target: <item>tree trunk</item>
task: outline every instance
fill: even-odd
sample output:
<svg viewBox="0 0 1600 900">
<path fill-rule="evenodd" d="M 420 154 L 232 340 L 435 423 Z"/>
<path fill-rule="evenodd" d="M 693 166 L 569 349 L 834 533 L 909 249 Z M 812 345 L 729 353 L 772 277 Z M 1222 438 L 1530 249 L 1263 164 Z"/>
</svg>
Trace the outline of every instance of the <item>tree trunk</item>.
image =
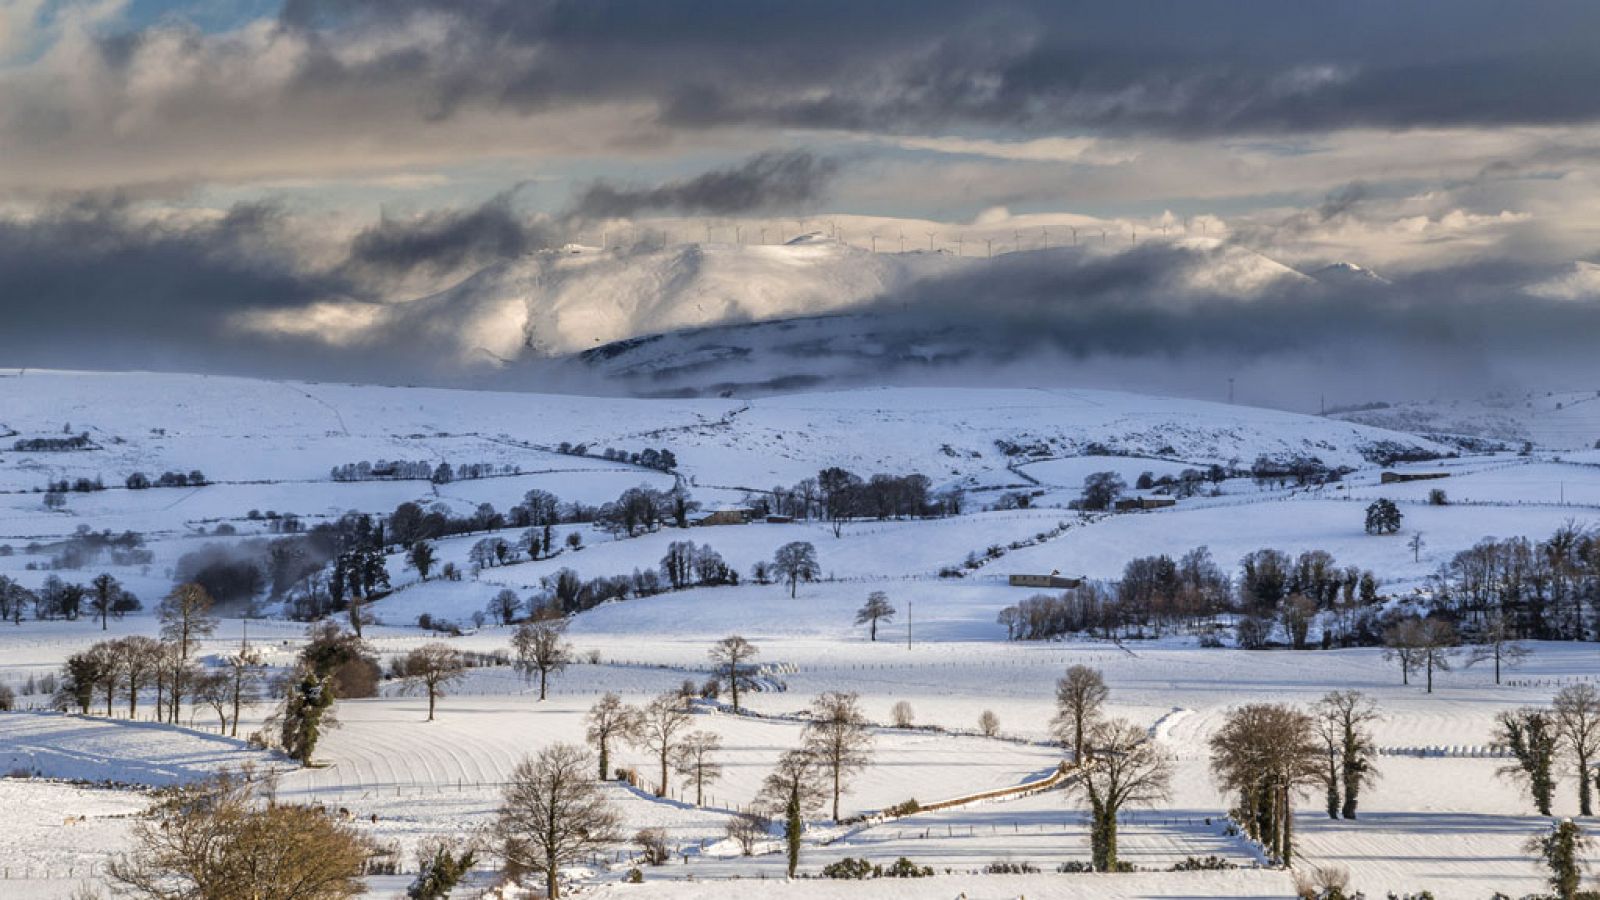
<svg viewBox="0 0 1600 900">
<path fill-rule="evenodd" d="M 1281 856 L 1284 866 L 1292 866 L 1292 849 L 1293 815 L 1288 788 L 1284 787 L 1281 791 L 1281 802 L 1282 837 Z"/>
<path fill-rule="evenodd" d="M 802 822 L 798 794 L 799 786 L 795 785 L 786 804 L 786 819 L 785 830 L 787 857 L 787 875 L 792 880 L 796 875 L 801 845 Z"/>
<path fill-rule="evenodd" d="M 876 638 L 877 620 L 875 617 L 870 620 L 870 640 L 875 642 Z"/>
<path fill-rule="evenodd" d="M 547 895 L 550 900 L 557 900 L 559 897 L 559 888 L 557 862 L 553 859 L 549 859 L 547 863 L 546 881 L 547 887 Z"/>
<path fill-rule="evenodd" d="M 1427 663 L 1426 667 L 1427 671 L 1427 686 L 1426 693 L 1432 694 L 1433 657 L 1431 655 L 1427 659 Z"/>
<path fill-rule="evenodd" d="M 834 766 L 834 822 L 838 822 L 838 775 L 840 775 L 837 763 Z M 1585 815 L 1590 815 L 1586 813 Z"/>
<path fill-rule="evenodd" d="M 664 743 L 663 748 L 660 758 L 660 778 L 659 787 L 657 793 L 657 797 L 666 797 L 668 794 L 668 754 Z"/>
<path fill-rule="evenodd" d="M 539 699 L 542 703 L 546 698 L 547 692 L 547 670 L 540 668 L 540 690 Z"/>
<path fill-rule="evenodd" d="M 1579 787 L 1580 815 L 1585 816 L 1592 816 L 1592 796 L 1589 769 L 1589 760 L 1586 754 L 1579 754 L 1577 760 Z"/>
<path fill-rule="evenodd" d="M 430 686 L 428 692 L 428 698 L 429 704 L 427 721 L 434 721 L 436 694 L 435 689 Z"/>
<path fill-rule="evenodd" d="M 599 770 L 599 781 L 605 781 L 608 777 L 608 762 L 609 764 L 608 742 L 603 736 L 598 742 Z"/>
</svg>

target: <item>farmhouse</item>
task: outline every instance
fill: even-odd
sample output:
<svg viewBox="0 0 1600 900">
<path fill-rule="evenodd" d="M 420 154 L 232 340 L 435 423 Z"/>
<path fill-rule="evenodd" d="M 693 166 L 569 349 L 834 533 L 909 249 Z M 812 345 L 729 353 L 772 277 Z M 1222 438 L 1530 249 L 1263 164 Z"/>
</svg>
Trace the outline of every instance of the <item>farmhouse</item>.
<svg viewBox="0 0 1600 900">
<path fill-rule="evenodd" d="M 1057 589 L 1072 589 L 1082 586 L 1082 578 L 1065 577 L 1060 575 L 1057 570 L 1048 575 L 1014 574 L 1009 575 L 1009 585 L 1017 586 Z"/>
<path fill-rule="evenodd" d="M 1399 483 L 1446 478 L 1450 476 L 1450 472 L 1403 472 L 1383 471 L 1381 475 L 1381 484 Z"/>
<path fill-rule="evenodd" d="M 1169 497 L 1135 497 L 1116 500 L 1115 507 L 1116 511 L 1127 511 L 1163 508 L 1176 506 L 1176 499 Z"/>
<path fill-rule="evenodd" d="M 752 519 L 754 513 L 751 509 L 743 507 L 720 507 L 704 511 L 689 520 L 692 526 L 738 525 L 748 524 Z"/>
</svg>

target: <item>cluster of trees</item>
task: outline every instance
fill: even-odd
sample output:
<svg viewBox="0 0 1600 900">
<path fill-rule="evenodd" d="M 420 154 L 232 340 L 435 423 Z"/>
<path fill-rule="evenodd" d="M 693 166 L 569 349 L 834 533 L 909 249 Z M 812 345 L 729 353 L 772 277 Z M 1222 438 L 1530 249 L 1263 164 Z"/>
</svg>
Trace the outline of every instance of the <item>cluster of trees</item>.
<svg viewBox="0 0 1600 900">
<path fill-rule="evenodd" d="M 1544 640 L 1589 640 L 1600 638 L 1600 533 L 1569 522 L 1542 542 L 1520 537 L 1501 540 L 1487 538 L 1453 556 L 1433 577 L 1436 607 L 1459 621 L 1465 631 L 1482 631 L 1501 623 L 1516 637 Z"/>
<path fill-rule="evenodd" d="M 43 491 L 50 493 L 64 494 L 69 492 L 88 493 L 105 490 L 105 486 L 99 475 L 93 478 L 81 477 L 72 480 L 64 479 L 48 482 Z M 40 490 L 36 488 L 36 493 Z"/>
<path fill-rule="evenodd" d="M 13 450 L 17 452 L 59 452 L 85 450 L 90 449 L 93 445 L 87 432 L 65 437 L 42 437 L 18 439 L 13 445 Z"/>
<path fill-rule="evenodd" d="M 677 468 L 677 460 L 673 452 L 666 448 L 646 448 L 640 451 L 628 451 L 607 447 L 600 453 L 601 458 L 659 470 L 665 472 L 671 472 Z M 591 448 L 582 443 L 574 443 L 563 441 L 557 446 L 557 451 L 565 455 L 588 456 Z"/>
<path fill-rule="evenodd" d="M 1337 482 L 1352 470 L 1347 467 L 1330 467 L 1318 457 L 1296 455 L 1273 457 L 1263 455 L 1256 458 L 1250 469 L 1250 475 L 1259 487 L 1275 486 L 1281 488 L 1291 485 L 1304 486 Z"/>
<path fill-rule="evenodd" d="M 141 490 L 156 487 L 162 488 L 177 487 L 203 487 L 210 483 L 199 469 L 186 473 L 179 471 L 167 471 L 152 480 L 145 472 L 136 471 L 125 478 L 125 486 L 131 490 Z"/>
<path fill-rule="evenodd" d="M 104 631 L 110 617 L 121 618 L 126 614 L 141 609 L 142 605 L 136 596 L 125 589 L 117 579 L 103 572 L 86 585 L 66 581 L 55 575 L 48 576 L 38 590 L 30 590 L 8 576 L 0 575 L 0 622 L 9 621 L 18 626 L 24 615 L 31 610 L 31 617 L 37 620 L 63 619 L 74 620 L 86 617 L 100 620 Z"/>
<path fill-rule="evenodd" d="M 1370 601 L 1376 599 L 1376 580 L 1357 569 L 1336 567 L 1332 556 L 1322 551 L 1307 551 L 1296 558 L 1272 549 L 1257 551 L 1241 559 L 1241 577 L 1235 582 L 1217 564 L 1206 547 L 1198 547 L 1175 559 L 1162 554 L 1128 560 L 1121 579 L 1110 584 L 1089 582 L 1059 594 L 1037 594 L 1001 611 L 997 621 L 1006 627 L 1010 640 L 1045 640 L 1080 631 L 1109 637 L 1142 635 L 1180 627 L 1198 627 L 1224 613 L 1233 612 L 1271 622 L 1289 614 L 1288 634 L 1303 645 L 1311 618 L 1319 610 L 1353 607 L 1358 593 Z"/>
<path fill-rule="evenodd" d="M 803 479 L 792 486 L 776 486 L 770 492 L 746 496 L 745 503 L 761 515 L 779 515 L 808 520 L 822 519 L 841 523 L 856 518 L 886 519 L 939 517 L 960 514 L 964 504 L 964 493 L 958 489 L 935 494 L 927 477 L 917 473 L 903 475 L 875 474 L 866 479 L 839 467 L 831 467 L 820 471 L 816 477 Z"/>
<path fill-rule="evenodd" d="M 669 544 L 667 551 L 660 561 L 660 571 L 670 589 L 677 590 L 698 586 L 737 585 L 739 576 L 710 545 L 697 545 L 692 541 L 675 541 Z"/>
<path fill-rule="evenodd" d="M 438 484 L 449 483 L 458 480 L 473 480 L 482 478 L 520 474 L 520 468 L 510 464 L 476 463 L 457 463 L 441 462 L 436 464 L 425 460 L 408 461 L 398 460 L 393 461 L 381 460 L 374 462 L 365 460 L 333 466 L 330 472 L 331 480 L 343 482 L 378 480 L 426 480 Z"/>
<path fill-rule="evenodd" d="M 700 507 L 680 486 L 664 491 L 642 485 L 625 490 L 616 500 L 604 504 L 594 513 L 594 522 L 608 532 L 633 537 L 642 532 L 654 532 L 669 524 L 682 528 L 689 527 L 689 516 Z"/>
<path fill-rule="evenodd" d="M 136 717 L 141 696 L 154 692 L 154 710 L 158 721 L 179 721 L 186 700 L 193 709 L 208 707 L 217 713 L 220 731 L 236 735 L 241 708 L 254 702 L 263 669 L 260 657 L 246 647 L 224 657 L 221 667 L 202 667 L 193 660 L 198 642 L 214 633 L 218 622 L 211 613 L 212 599 L 199 584 L 180 584 L 156 608 L 161 625 L 159 639 L 137 636 L 98 642 L 68 657 L 64 664 L 54 701 L 60 708 L 74 708 L 86 715 L 98 701 L 103 701 L 105 714 L 111 716 L 117 699 L 126 699 L 128 717 Z"/>
</svg>

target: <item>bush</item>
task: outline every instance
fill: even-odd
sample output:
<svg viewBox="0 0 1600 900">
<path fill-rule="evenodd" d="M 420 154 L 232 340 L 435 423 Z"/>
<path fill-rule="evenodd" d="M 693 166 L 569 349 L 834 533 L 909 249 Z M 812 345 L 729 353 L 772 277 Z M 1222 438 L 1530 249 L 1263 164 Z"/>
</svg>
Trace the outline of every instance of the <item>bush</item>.
<svg viewBox="0 0 1600 900">
<path fill-rule="evenodd" d="M 1059 865 L 1056 870 L 1059 873 L 1067 874 L 1078 873 L 1093 873 L 1094 869 L 1091 863 L 1080 861 L 1069 861 Z"/>
<path fill-rule="evenodd" d="M 858 859 L 846 857 L 824 867 L 822 871 L 825 878 L 840 880 L 863 880 L 874 877 L 880 874 L 879 870 L 865 859 Z"/>
<path fill-rule="evenodd" d="M 920 811 L 920 805 L 916 799 L 913 798 L 890 807 L 884 810 L 884 815 L 891 817 L 898 817 L 912 814 Z"/>
<path fill-rule="evenodd" d="M 983 870 L 985 874 L 1038 874 L 1039 869 L 1026 861 L 1016 862 L 1005 860 L 998 860 L 990 863 Z"/>
<path fill-rule="evenodd" d="M 633 841 L 639 848 L 646 863 L 652 866 L 659 866 L 664 864 L 671 858 L 671 852 L 667 844 L 667 836 L 663 828 L 650 827 L 639 830 L 634 836 Z"/>
<path fill-rule="evenodd" d="M 1237 865 L 1225 859 L 1213 855 L 1202 858 L 1198 858 L 1191 856 L 1173 865 L 1169 870 L 1174 872 L 1193 871 L 1216 871 L 1236 869 Z"/>
<path fill-rule="evenodd" d="M 0 684 L 0 712 L 8 712 L 13 710 L 15 706 L 15 694 L 12 688 L 8 685 Z"/>
<path fill-rule="evenodd" d="M 902 856 L 895 861 L 890 867 L 882 872 L 883 877 L 898 878 L 917 878 L 930 877 L 934 874 L 931 866 L 918 866 L 906 857 Z"/>
<path fill-rule="evenodd" d="M 891 713 L 893 724 L 899 728 L 911 728 L 914 722 L 914 713 L 910 703 L 903 700 L 897 702 L 893 707 Z"/>
<path fill-rule="evenodd" d="M 1432 506 L 1446 506 L 1449 502 L 1445 490 L 1438 488 L 1432 488 L 1428 494 L 1428 504 Z"/>
<path fill-rule="evenodd" d="M 625 883 L 636 884 L 642 884 L 644 880 L 642 871 L 639 868 L 635 867 L 629 869 L 624 879 Z"/>
</svg>

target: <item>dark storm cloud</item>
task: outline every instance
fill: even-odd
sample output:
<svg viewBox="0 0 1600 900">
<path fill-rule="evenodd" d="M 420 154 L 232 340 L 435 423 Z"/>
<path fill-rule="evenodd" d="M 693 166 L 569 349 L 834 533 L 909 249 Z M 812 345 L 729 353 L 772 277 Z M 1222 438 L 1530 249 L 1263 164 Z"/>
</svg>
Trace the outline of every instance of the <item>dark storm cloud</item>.
<svg viewBox="0 0 1600 900">
<path fill-rule="evenodd" d="M 355 268 L 386 274 L 407 274 L 417 270 L 435 274 L 500 259 L 512 258 L 552 245 L 553 235 L 549 229 L 514 210 L 515 189 L 498 195 L 481 205 L 464 210 L 431 211 L 410 219 L 383 218 L 380 222 L 362 231 L 352 242 L 349 261 Z"/>
<path fill-rule="evenodd" d="M 581 218 L 624 218 L 643 212 L 660 213 L 732 215 L 774 211 L 790 211 L 807 208 L 820 201 L 838 170 L 837 162 L 802 151 L 761 153 L 736 166 L 707 172 L 697 176 L 651 188 L 634 188 L 601 182 L 589 186 L 575 201 L 571 214 Z"/>
<path fill-rule="evenodd" d="M 1507 261 L 1488 261 L 1425 272 L 1385 286 L 1327 284 L 1288 275 L 1257 291 L 1207 289 L 1191 276 L 1236 266 L 1238 248 L 1187 247 L 1155 243 L 1110 256 L 1078 256 L 1066 250 L 1006 255 L 987 266 L 919 284 L 874 305 L 883 315 L 913 318 L 918 327 L 951 330 L 968 335 L 974 348 L 1000 361 L 1044 349 L 1083 358 L 1128 358 L 1166 365 L 1181 373 L 1185 360 L 1245 361 L 1288 357 L 1322 362 L 1326 385 L 1336 386 L 1359 378 L 1360 361 L 1385 354 L 1385 371 L 1427 381 L 1452 371 L 1480 387 L 1498 366 L 1538 365 L 1593 379 L 1600 371 L 1589 348 L 1600 329 L 1600 304 L 1554 300 L 1528 294 L 1525 286 L 1549 275 L 1551 270 Z"/>
<path fill-rule="evenodd" d="M 1337 128 L 1572 123 L 1599 118 L 1600 5 L 1582 0 L 1415 2 L 1284 3 L 1277 0 L 1200 0 L 1186 3 L 921 0 L 917 2 L 698 2 L 527 0 L 289 0 L 280 17 L 285 28 L 314 36 L 329 47 L 355 34 L 396 33 L 404 22 L 425 17 L 450 29 L 451 42 L 405 45 L 354 63 L 316 54 L 300 82 L 309 91 L 401 82 L 425 90 L 431 114 L 445 116 L 464 106 L 506 106 L 527 111 L 610 100 L 653 103 L 666 123 L 687 128 L 741 124 L 896 132 L 991 126 L 1032 133 L 1075 128 L 1180 134 L 1317 131 Z"/>
<path fill-rule="evenodd" d="M 301 272 L 282 244 L 281 210 L 266 204 L 239 204 L 218 220 L 185 224 L 155 223 L 132 216 L 124 199 L 94 196 L 60 204 L 30 218 L 0 218 L 0 279 L 5 321 L 0 331 L 0 354 L 18 364 L 111 367 L 168 367 L 222 362 L 220 322 L 229 314 L 247 310 L 294 308 L 340 291 L 343 286 L 329 278 Z"/>
</svg>

